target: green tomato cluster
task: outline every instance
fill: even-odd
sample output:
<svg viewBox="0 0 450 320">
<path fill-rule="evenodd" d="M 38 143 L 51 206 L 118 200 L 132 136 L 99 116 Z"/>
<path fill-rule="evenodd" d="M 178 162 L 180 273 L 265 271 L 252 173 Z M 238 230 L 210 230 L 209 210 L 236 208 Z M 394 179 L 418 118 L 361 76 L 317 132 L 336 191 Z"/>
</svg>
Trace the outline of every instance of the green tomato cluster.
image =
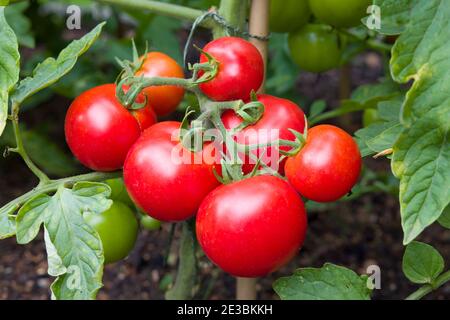
<svg viewBox="0 0 450 320">
<path fill-rule="evenodd" d="M 271 31 L 278 32 L 289 33 L 288 39 L 290 55 L 295 63 L 303 70 L 317 73 L 322 72 L 338 67 L 341 63 L 342 51 L 341 44 L 343 42 L 335 28 L 348 28 L 358 26 L 365 15 L 368 7 L 373 0 L 271 0 L 270 11 L 270 25 Z"/>
</svg>

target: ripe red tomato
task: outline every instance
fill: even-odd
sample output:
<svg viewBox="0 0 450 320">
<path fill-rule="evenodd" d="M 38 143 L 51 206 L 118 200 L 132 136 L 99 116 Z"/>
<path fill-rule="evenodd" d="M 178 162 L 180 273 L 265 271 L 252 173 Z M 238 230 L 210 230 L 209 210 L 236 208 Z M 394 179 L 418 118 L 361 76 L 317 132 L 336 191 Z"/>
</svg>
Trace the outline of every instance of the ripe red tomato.
<svg viewBox="0 0 450 320">
<path fill-rule="evenodd" d="M 215 58 L 219 63 L 219 69 L 215 78 L 208 82 L 200 84 L 201 91 L 213 100 L 219 101 L 248 100 L 252 90 L 258 91 L 263 81 L 264 75 L 264 63 L 261 55 L 255 46 L 249 42 L 243 39 L 235 37 L 224 37 L 212 41 L 205 46 L 203 50 Z M 201 63 L 207 62 L 207 58 L 203 53 L 200 58 Z"/>
<path fill-rule="evenodd" d="M 65 122 L 65 132 L 66 140 L 72 152 L 82 164 L 96 171 L 113 171 L 122 168 L 126 156 L 133 143 L 139 138 L 141 131 L 139 123 L 127 109 L 120 104 L 115 95 L 115 84 L 106 84 L 95 87 L 84 92 L 75 99 L 67 111 Z M 145 119 L 148 115 L 145 111 L 141 111 Z M 148 119 L 144 122 L 148 124 Z"/>
<path fill-rule="evenodd" d="M 258 95 L 258 99 L 265 107 L 263 117 L 255 124 L 247 127 L 235 135 L 235 140 L 240 143 L 248 145 L 266 143 L 280 139 L 284 139 L 294 141 L 296 137 L 287 129 L 292 129 L 297 131 L 303 133 L 305 126 L 305 114 L 299 106 L 288 100 L 268 95 Z M 252 151 L 256 155 L 267 157 L 265 163 L 270 166 L 273 165 L 275 169 L 281 173 L 284 171 L 284 162 L 280 164 L 276 169 L 276 163 L 270 161 L 273 156 L 274 162 L 278 162 L 280 155 L 275 147 L 265 147 Z M 226 129 L 231 129 L 235 128 L 241 124 L 243 120 L 233 110 L 227 110 L 222 116 L 222 120 Z M 240 154 L 240 158 L 245 160 L 243 167 L 243 173 L 250 173 L 254 167 L 255 162 Z M 280 147 L 281 150 L 286 151 L 290 149 L 289 147 Z"/>
<path fill-rule="evenodd" d="M 154 112 L 149 106 L 146 106 L 142 108 L 137 110 L 131 110 L 132 115 L 133 115 L 138 122 L 139 125 L 141 129 L 141 131 L 143 131 L 153 125 L 157 122 L 157 118 L 155 113 Z"/>
<path fill-rule="evenodd" d="M 330 125 L 320 125 L 310 129 L 307 136 L 306 143 L 302 150 L 294 157 L 289 158 L 286 163 L 285 169 L 286 175 L 290 182 L 300 194 L 311 200 L 319 202 L 329 202 L 336 201 L 350 191 L 357 181 L 361 170 L 362 161 L 359 149 L 356 143 L 351 136 L 341 129 Z"/>
<path fill-rule="evenodd" d="M 196 231 L 198 240 L 206 255 L 223 270 L 235 276 L 244 277 L 259 277 L 274 271 L 289 261 L 296 253 L 303 243 L 307 227 L 307 219 L 304 205 L 300 197 L 288 183 L 279 178 L 267 175 L 254 177 L 219 187 L 210 193 L 201 204 L 196 220 Z"/>
<path fill-rule="evenodd" d="M 164 53 L 156 52 L 151 52 L 140 58 L 144 62 L 140 68 L 136 73 L 136 76 L 153 77 L 163 77 L 184 78 L 184 72 L 181 66 L 173 59 Z M 147 97 L 148 103 L 158 116 L 164 116 L 173 112 L 182 100 L 184 96 L 184 88 L 173 86 L 155 86 L 146 88 L 142 91 Z"/>
<path fill-rule="evenodd" d="M 163 221 L 181 221 L 189 218 L 195 214 L 204 197 L 219 184 L 213 173 L 214 158 L 210 163 L 206 156 L 207 148 L 196 154 L 180 147 L 177 132 L 180 127 L 181 123 L 168 121 L 159 123 L 146 130 L 130 150 L 124 165 L 124 178 L 126 187 L 130 196 L 141 209 L 154 218 Z"/>
</svg>

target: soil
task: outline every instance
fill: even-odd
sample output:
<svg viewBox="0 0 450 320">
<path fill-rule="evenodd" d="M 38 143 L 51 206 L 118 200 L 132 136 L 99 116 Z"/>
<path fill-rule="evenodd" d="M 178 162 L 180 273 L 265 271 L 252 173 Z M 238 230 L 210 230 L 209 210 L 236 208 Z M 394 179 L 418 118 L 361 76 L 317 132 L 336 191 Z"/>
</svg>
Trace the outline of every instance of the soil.
<svg viewBox="0 0 450 320">
<path fill-rule="evenodd" d="M 298 267 L 319 267 L 328 262 L 348 267 L 361 274 L 365 273 L 368 265 L 379 265 L 381 272 L 381 290 L 374 290 L 373 299 L 403 299 L 417 288 L 403 276 L 401 263 L 404 250 L 400 220 L 398 198 L 387 194 L 371 193 L 349 202 L 344 202 L 329 210 L 309 213 L 309 228 L 307 238 L 303 248 L 293 261 L 279 271 L 263 279 L 257 280 L 258 299 L 278 299 L 270 286 L 276 278 L 290 274 Z M 164 264 L 168 245 L 169 225 L 164 225 L 163 229 L 155 232 L 143 231 L 139 236 L 136 247 L 127 260 L 105 267 L 104 278 L 104 288 L 98 293 L 98 299 L 163 299 L 165 283 L 170 283 L 175 275 L 177 262 L 176 240 L 171 248 L 167 265 Z M 53 280 L 47 274 L 47 265 L 42 233 L 30 244 L 23 246 L 17 244 L 14 238 L 0 241 L 0 299 L 50 299 L 49 286 Z M 0 161 L 0 206 L 35 186 L 36 181 L 16 155 Z M 199 282 L 202 286 L 196 298 L 221 299 L 234 299 L 235 279 L 217 270 L 203 256 L 200 260 Z M 336 70 L 319 76 L 307 73 L 301 74 L 298 81 L 298 92 L 311 100 L 324 97 L 332 105 L 337 105 L 338 89 L 338 74 Z M 51 103 L 26 113 L 26 122 L 30 127 L 49 117 L 55 125 L 51 133 L 65 149 L 62 139 L 65 108 L 71 102 L 56 97 Z M 352 87 L 375 81 L 382 75 L 382 66 L 378 55 L 369 53 L 356 59 L 351 69 Z M 429 228 L 420 236 L 419 240 L 434 245 L 445 258 L 450 256 L 449 232 L 436 225 Z M 450 284 L 429 295 L 425 299 L 450 299 Z M 365 165 L 375 170 L 389 170 L 389 163 L 385 160 L 366 160 Z M 353 132 L 360 124 L 359 115 L 353 115 L 348 130 Z M 177 229 L 175 240 L 180 235 Z"/>
</svg>

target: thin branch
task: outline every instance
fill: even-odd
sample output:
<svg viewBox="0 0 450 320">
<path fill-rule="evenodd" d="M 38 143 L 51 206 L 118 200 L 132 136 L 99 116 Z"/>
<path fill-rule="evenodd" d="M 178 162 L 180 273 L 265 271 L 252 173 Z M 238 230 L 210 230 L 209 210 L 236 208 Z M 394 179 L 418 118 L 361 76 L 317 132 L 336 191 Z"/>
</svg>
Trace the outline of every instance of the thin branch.
<svg viewBox="0 0 450 320">
<path fill-rule="evenodd" d="M 119 177 L 122 175 L 122 172 L 114 172 L 108 173 L 94 172 L 92 173 L 86 174 L 55 180 L 51 180 L 46 184 L 40 185 L 19 197 L 10 202 L 1 208 L 0 207 L 0 211 L 13 212 L 17 210 L 26 202 L 32 198 L 40 194 L 48 193 L 56 191 L 61 185 L 68 187 L 73 185 L 78 182 L 85 181 L 96 182 Z"/>
<path fill-rule="evenodd" d="M 16 143 L 16 147 L 9 150 L 19 154 L 22 158 L 28 167 L 38 178 L 41 184 L 47 184 L 50 180 L 46 174 L 35 165 L 27 153 L 24 146 L 20 130 L 19 121 L 19 104 L 15 103 L 12 107 L 12 112 L 11 116 Z"/>
<path fill-rule="evenodd" d="M 408 296 L 405 300 L 419 300 L 428 294 L 437 289 L 445 284 L 450 281 L 450 269 L 446 272 L 441 274 L 433 283 L 434 284 L 428 284 L 423 286 Z"/>
<path fill-rule="evenodd" d="M 203 11 L 183 6 L 159 1 L 143 0 L 97 0 L 97 2 L 106 4 L 117 5 L 128 8 L 132 9 L 141 10 L 143 9 L 161 15 L 191 22 L 194 22 L 197 18 L 203 14 Z M 212 20 L 206 20 L 201 23 L 202 27 L 213 29 L 216 25 Z"/>
</svg>

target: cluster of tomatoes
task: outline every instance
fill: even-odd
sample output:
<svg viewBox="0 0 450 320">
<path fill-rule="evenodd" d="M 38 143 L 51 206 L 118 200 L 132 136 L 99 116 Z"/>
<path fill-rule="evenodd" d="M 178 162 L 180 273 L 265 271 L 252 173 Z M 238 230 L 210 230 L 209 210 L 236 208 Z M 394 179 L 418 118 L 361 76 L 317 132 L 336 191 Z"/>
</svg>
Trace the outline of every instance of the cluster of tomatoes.
<svg viewBox="0 0 450 320">
<path fill-rule="evenodd" d="M 304 70 L 312 72 L 322 72 L 335 68 L 340 65 L 342 57 L 343 47 L 345 41 L 336 30 L 336 28 L 347 28 L 357 26 L 361 24 L 361 20 L 367 13 L 367 8 L 372 4 L 372 0 L 271 0 L 270 17 L 270 27 L 272 32 L 289 33 L 288 40 L 291 57 L 298 66 Z M 310 23 L 312 14 L 314 17 L 314 23 Z"/>
<path fill-rule="evenodd" d="M 180 129 L 181 123 L 174 121 L 155 122 L 154 111 L 158 116 L 170 113 L 183 98 L 183 88 L 169 86 L 149 87 L 143 91 L 148 105 L 138 110 L 128 110 L 120 104 L 115 95 L 115 85 L 109 84 L 91 89 L 76 98 L 68 110 L 65 126 L 67 142 L 75 156 L 86 166 L 96 171 L 109 171 L 123 169 L 125 187 L 133 202 L 141 210 L 156 219 L 169 222 L 183 221 L 196 216 L 196 230 L 197 238 L 206 255 L 223 270 L 235 276 L 256 277 L 265 275 L 277 269 L 294 256 L 304 242 L 307 226 L 307 218 L 302 197 L 321 202 L 335 201 L 349 192 L 358 179 L 361 167 L 361 157 L 357 146 L 350 135 L 335 126 L 320 125 L 307 130 L 306 118 L 300 107 L 291 101 L 268 95 L 257 95 L 257 99 L 265 108 L 258 122 L 238 130 L 236 140 L 245 145 L 261 145 L 259 153 L 269 152 L 274 146 L 267 144 L 276 137 L 265 134 L 268 130 L 275 130 L 280 134 L 275 138 L 295 142 L 295 132 L 305 133 L 306 138 L 300 151 L 291 157 L 275 159 L 280 163 L 277 174 L 243 175 L 244 179 L 221 185 L 215 174 L 224 163 L 173 161 L 173 150 L 181 145 L 173 133 Z M 234 37 L 224 37 L 211 41 L 204 49 L 199 62 L 206 62 L 211 55 L 218 64 L 218 71 L 213 79 L 198 86 L 201 92 L 212 101 L 219 102 L 239 100 L 249 102 L 252 91 L 260 89 L 264 76 L 264 62 L 259 52 L 249 41 Z M 137 75 L 167 77 L 183 77 L 182 69 L 171 59 L 160 53 L 151 53 L 142 58 L 143 64 Z M 222 112 L 221 121 L 224 128 L 230 131 L 242 124 L 243 119 L 232 109 Z M 244 173 L 256 172 L 248 157 L 244 155 L 242 169 Z M 122 219 L 115 231 L 114 240 L 119 241 L 122 229 L 129 228 Z M 197 152 L 203 159 L 204 149 Z M 194 156 L 194 151 L 184 150 Z"/>
</svg>

